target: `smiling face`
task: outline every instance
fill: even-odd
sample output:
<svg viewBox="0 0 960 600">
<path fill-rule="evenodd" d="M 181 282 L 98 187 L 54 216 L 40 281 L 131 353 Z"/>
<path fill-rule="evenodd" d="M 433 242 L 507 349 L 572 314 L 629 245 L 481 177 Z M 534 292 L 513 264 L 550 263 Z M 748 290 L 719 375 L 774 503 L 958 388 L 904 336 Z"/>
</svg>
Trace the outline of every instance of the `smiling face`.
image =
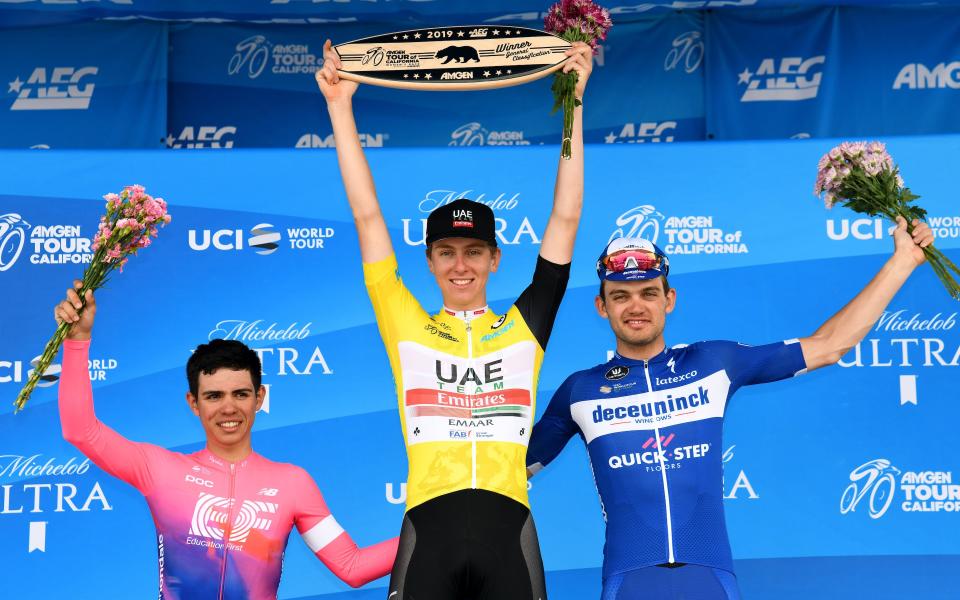
<svg viewBox="0 0 960 600">
<path fill-rule="evenodd" d="M 440 288 L 445 306 L 453 310 L 468 310 L 486 306 L 486 286 L 489 275 L 497 270 L 501 255 L 500 248 L 493 248 L 484 241 L 470 238 L 448 238 L 432 243 L 427 259 L 429 269 L 435 277 Z"/>
<path fill-rule="evenodd" d="M 193 412 L 198 416 L 206 434 L 208 449 L 219 457 L 232 462 L 245 458 L 251 451 L 251 432 L 256 412 L 262 404 L 266 389 L 262 386 L 255 390 L 250 371 L 221 368 L 209 374 L 203 372 L 199 374 L 197 395 L 187 392 L 187 400 Z"/>
<path fill-rule="evenodd" d="M 667 314 L 673 311 L 677 294 L 674 289 L 665 290 L 665 286 L 660 277 L 655 279 L 636 281 L 604 281 L 604 297 L 597 296 L 595 302 L 599 314 L 608 319 L 617 339 L 617 349 L 620 354 L 627 357 L 643 359 L 652 357 L 664 347 L 663 334 Z"/>
</svg>

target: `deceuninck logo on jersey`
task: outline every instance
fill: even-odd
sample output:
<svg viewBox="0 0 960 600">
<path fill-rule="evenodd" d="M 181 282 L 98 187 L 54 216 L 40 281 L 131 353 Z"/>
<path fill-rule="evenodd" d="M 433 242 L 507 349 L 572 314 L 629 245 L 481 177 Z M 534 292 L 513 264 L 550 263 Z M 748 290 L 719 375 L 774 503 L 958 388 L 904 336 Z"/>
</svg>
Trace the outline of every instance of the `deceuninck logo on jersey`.
<svg viewBox="0 0 960 600">
<path fill-rule="evenodd" d="M 666 215 L 658 210 L 653 204 L 643 204 L 632 208 L 618 216 L 615 222 L 616 226 L 609 237 L 608 242 L 621 237 L 638 237 L 646 239 L 661 247 L 668 256 L 684 254 L 745 254 L 749 252 L 749 245 L 745 242 L 742 230 L 726 230 L 715 223 L 715 217 L 711 215 Z"/>
<path fill-rule="evenodd" d="M 693 383 L 665 390 L 657 390 L 613 398 L 604 397 L 576 402 L 571 405 L 571 416 L 580 427 L 587 443 L 600 436 L 629 431 L 645 431 L 664 426 L 673 426 L 710 418 L 719 418 L 723 416 L 730 385 L 730 381 L 724 371 L 718 371 Z"/>
<path fill-rule="evenodd" d="M 403 373 L 404 403 L 408 445 L 429 442 L 464 440 L 526 442 L 531 418 L 533 379 L 535 363 L 535 343 L 528 341 L 516 343 L 495 353 L 469 358 L 447 354 L 414 342 L 407 341 L 397 344 Z"/>
<path fill-rule="evenodd" d="M 189 534 L 215 540 L 224 541 L 224 532 L 229 530 L 228 542 L 240 544 L 246 542 L 252 529 L 268 531 L 272 524 L 272 520 L 262 515 L 271 515 L 277 513 L 278 505 L 270 502 L 243 500 L 232 523 L 228 528 L 229 515 L 235 503 L 236 499 L 222 497 L 205 493 L 200 493 L 193 512 Z"/>
</svg>

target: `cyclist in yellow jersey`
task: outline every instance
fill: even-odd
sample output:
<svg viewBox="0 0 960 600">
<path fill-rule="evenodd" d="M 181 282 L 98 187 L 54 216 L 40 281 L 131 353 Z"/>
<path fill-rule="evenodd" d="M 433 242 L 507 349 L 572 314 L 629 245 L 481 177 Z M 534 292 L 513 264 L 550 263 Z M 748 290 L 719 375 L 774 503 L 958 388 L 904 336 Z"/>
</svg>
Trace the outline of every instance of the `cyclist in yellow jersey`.
<svg viewBox="0 0 960 600">
<path fill-rule="evenodd" d="M 531 283 L 504 315 L 496 315 L 486 306 L 486 282 L 501 260 L 491 208 L 464 198 L 436 208 L 427 220 L 427 266 L 435 277 L 443 298 L 443 309 L 430 316 L 404 286 L 358 135 L 351 104 L 357 83 L 338 79 L 339 57 L 328 40 L 324 49 L 324 67 L 315 74 L 331 117 L 342 179 L 358 230 L 365 280 L 394 375 L 409 466 L 406 513 L 390 585 L 389 600 L 545 600 L 546 593 L 537 539 L 527 500 L 525 458 L 534 413 L 538 373 L 556 313 L 566 287 L 583 197 L 582 107 L 575 109 L 571 159 L 559 163 L 552 209 Z M 577 73 L 576 97 L 582 98 L 592 67 L 592 49 L 576 42 L 562 71 Z"/>
</svg>

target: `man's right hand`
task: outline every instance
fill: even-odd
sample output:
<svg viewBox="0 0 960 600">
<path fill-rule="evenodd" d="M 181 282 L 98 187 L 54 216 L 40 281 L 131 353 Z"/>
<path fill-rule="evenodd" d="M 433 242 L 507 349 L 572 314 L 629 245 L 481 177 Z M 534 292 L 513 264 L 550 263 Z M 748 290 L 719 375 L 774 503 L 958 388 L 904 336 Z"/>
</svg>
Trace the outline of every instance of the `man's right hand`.
<svg viewBox="0 0 960 600">
<path fill-rule="evenodd" d="M 85 308 L 81 301 L 77 291 L 82 288 L 82 282 L 74 279 L 74 287 L 66 291 L 66 299 L 57 305 L 54 310 L 55 318 L 58 324 L 64 322 L 72 324 L 67 335 L 67 339 L 84 341 L 90 339 L 96 310 L 96 305 L 93 292 L 88 290 L 85 295 Z M 78 312 L 83 306 L 83 313 Z"/>
<path fill-rule="evenodd" d="M 328 105 L 341 101 L 349 102 L 359 86 L 356 82 L 339 78 L 337 70 L 342 68 L 342 62 L 337 52 L 332 46 L 332 42 L 328 39 L 325 43 L 323 49 L 324 62 L 322 68 L 315 73 L 315 78 L 320 89 L 327 101 Z"/>
</svg>

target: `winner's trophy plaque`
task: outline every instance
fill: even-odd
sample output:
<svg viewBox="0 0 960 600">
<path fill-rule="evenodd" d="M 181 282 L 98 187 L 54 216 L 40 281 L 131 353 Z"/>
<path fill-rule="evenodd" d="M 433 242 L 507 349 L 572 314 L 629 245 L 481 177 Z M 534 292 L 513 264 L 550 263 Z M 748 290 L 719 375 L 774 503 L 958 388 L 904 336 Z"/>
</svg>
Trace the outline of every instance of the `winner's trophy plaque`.
<svg viewBox="0 0 960 600">
<path fill-rule="evenodd" d="M 561 68 L 571 44 L 561 38 L 539 30 L 519 27 L 487 26 L 453 26 L 412 30 L 373 36 L 335 46 L 344 67 L 338 72 L 340 77 L 362 83 L 398 88 L 425 90 L 457 90 L 484 89 L 517 85 L 546 76 Z"/>
</svg>

